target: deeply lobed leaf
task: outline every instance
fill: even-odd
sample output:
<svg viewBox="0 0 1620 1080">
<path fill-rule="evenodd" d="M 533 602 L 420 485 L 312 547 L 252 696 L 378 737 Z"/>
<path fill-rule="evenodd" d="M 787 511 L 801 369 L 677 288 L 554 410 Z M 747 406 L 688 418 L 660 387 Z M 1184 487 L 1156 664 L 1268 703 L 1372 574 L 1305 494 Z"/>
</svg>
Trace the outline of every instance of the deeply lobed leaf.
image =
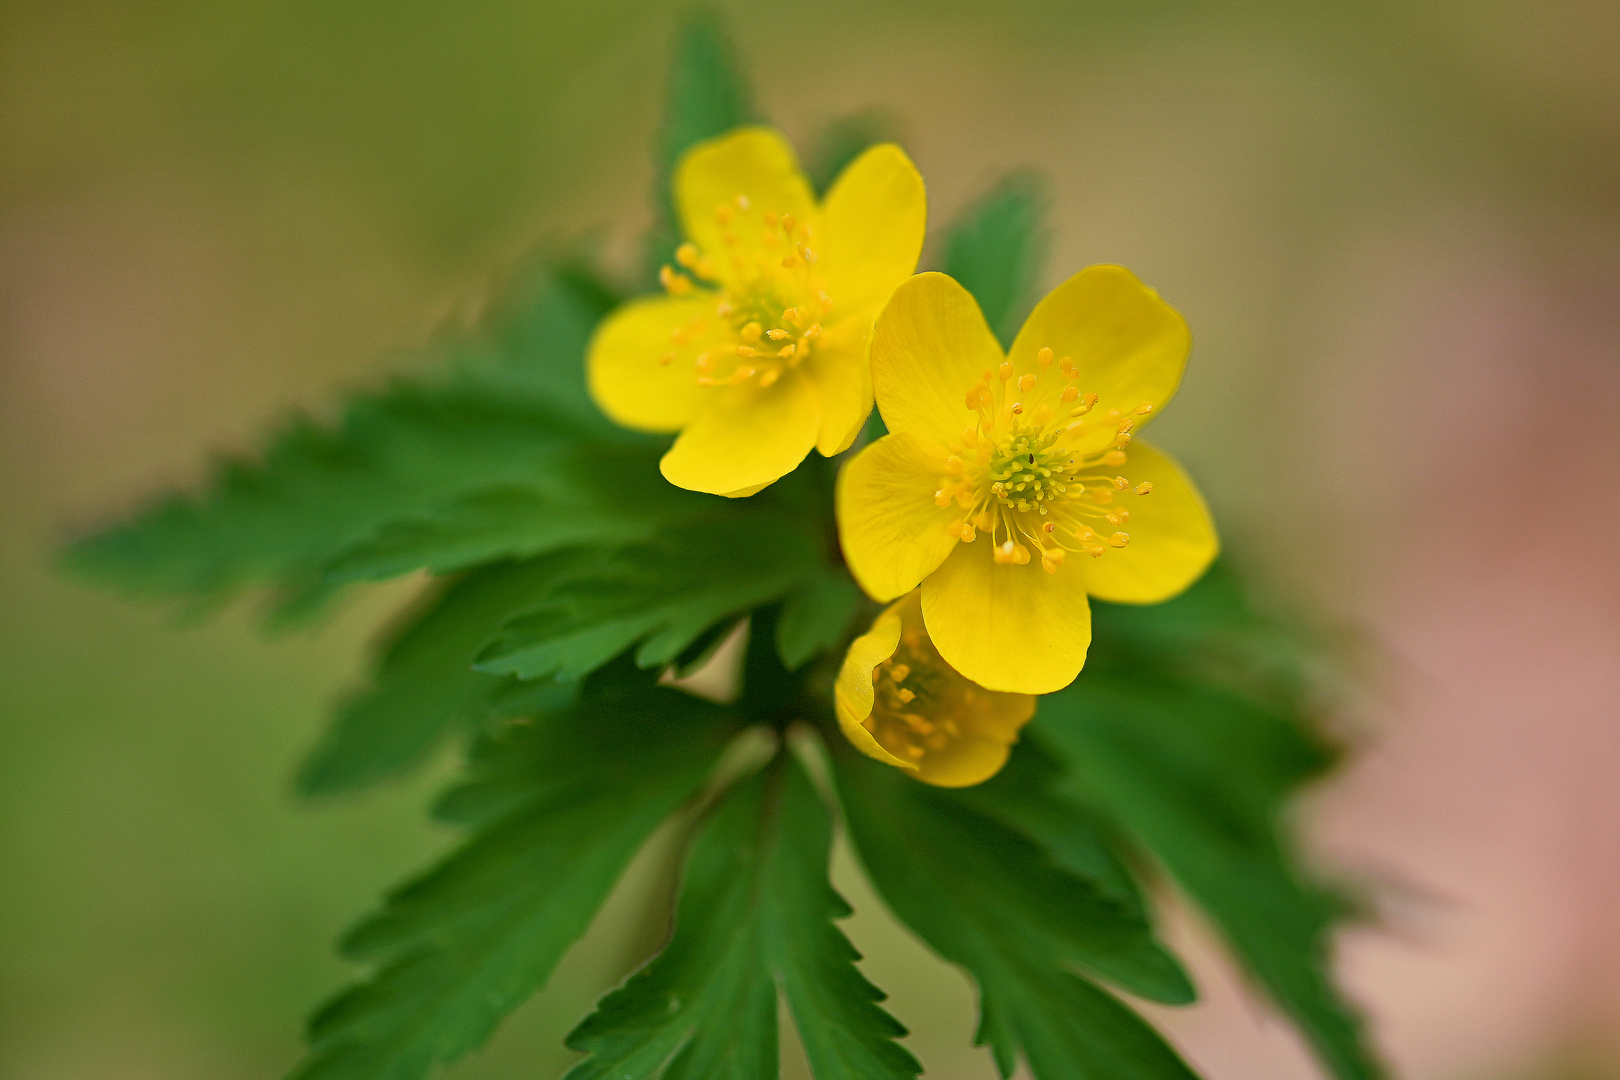
<svg viewBox="0 0 1620 1080">
<path fill-rule="evenodd" d="M 1110 643 L 1072 686 L 1043 700 L 1033 727 L 1059 753 L 1065 768 L 1064 791 L 1097 811 L 1153 854 L 1220 927 L 1244 964 L 1298 1023 L 1328 1068 L 1342 1080 L 1371 1080 L 1382 1072 L 1364 1044 L 1359 1022 L 1326 977 L 1330 930 L 1345 909 L 1342 900 L 1304 876 L 1283 819 L 1287 801 L 1331 763 L 1334 755 L 1304 726 L 1295 672 L 1276 665 L 1276 630 L 1251 609 L 1229 571 L 1221 568 L 1183 597 L 1151 609 L 1097 608 L 1098 638 Z"/>
<path fill-rule="evenodd" d="M 335 998 L 310 1021 L 310 1055 L 293 1075 L 300 1080 L 415 1080 L 481 1044 L 504 1016 L 543 985 L 567 947 L 581 935 L 623 868 L 651 831 L 699 787 L 737 723 L 730 712 L 642 679 L 627 682 L 622 676 L 589 688 L 576 706 L 536 723 L 510 726 L 482 747 L 468 783 L 448 797 L 449 816 L 479 822 L 479 833 L 437 867 L 391 894 L 384 908 L 349 934 L 342 947 L 349 956 L 378 964 L 374 975 Z"/>
<path fill-rule="evenodd" d="M 1086 971 L 1150 999 L 1180 1004 L 1193 998 L 1193 990 L 1176 962 L 1157 944 L 1139 907 L 1116 898 L 1109 888 L 1058 866 L 1038 843 L 977 809 L 963 793 L 926 787 L 894 770 L 841 748 L 835 768 L 850 832 L 868 875 L 890 908 L 940 955 L 968 970 L 979 985 L 981 1002 L 980 1042 L 989 1042 L 1003 1076 L 1011 1074 L 1020 1053 L 1040 1080 L 1116 1080 L 1121 1077 L 1187 1080 L 1193 1075 L 1169 1046 L 1129 1008 L 1076 972 Z"/>
<path fill-rule="evenodd" d="M 673 937 L 663 952 L 612 994 L 569 1036 L 569 1046 L 591 1054 L 568 1074 L 568 1080 L 672 1080 L 697 1077 L 774 1080 L 778 1074 L 778 997 L 785 999 L 817 1080 L 912 1080 L 921 1067 L 895 1040 L 906 1031 L 877 1004 L 884 996 L 855 969 L 859 956 L 833 922 L 851 911 L 826 880 L 832 833 L 828 815 L 801 768 L 781 755 L 768 770 L 736 785 L 697 838 L 687 864 Z"/>
</svg>

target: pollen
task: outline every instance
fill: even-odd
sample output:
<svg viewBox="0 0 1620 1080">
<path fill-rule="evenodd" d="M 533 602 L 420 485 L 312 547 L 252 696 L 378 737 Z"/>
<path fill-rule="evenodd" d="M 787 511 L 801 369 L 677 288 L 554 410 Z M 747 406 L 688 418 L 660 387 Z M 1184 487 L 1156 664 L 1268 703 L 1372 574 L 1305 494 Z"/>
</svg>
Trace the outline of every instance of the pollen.
<svg viewBox="0 0 1620 1080">
<path fill-rule="evenodd" d="M 1131 407 L 1129 416 L 1110 405 L 1104 415 L 1115 431 L 1111 442 L 1097 450 L 1084 420 L 1077 419 L 1100 404 L 1099 393 L 1080 390 L 1072 381 L 1046 385 L 1035 371 L 1015 376 L 1011 362 L 1004 362 L 965 390 L 962 404 L 978 418 L 961 432 L 960 449 L 945 456 L 935 502 L 942 509 L 960 505 L 967 515 L 949 525 L 950 534 L 966 542 L 983 533 L 990 534 L 989 555 L 995 564 L 1021 568 L 1038 558 L 1043 571 L 1055 574 L 1062 570 L 1070 553 L 1099 557 L 1128 543 L 1129 535 L 1115 530 L 1130 519 L 1130 512 L 1114 504 L 1116 492 L 1151 492 L 1151 483 L 1134 484 L 1122 471 L 1130 460 L 1124 448 L 1146 402 Z M 1048 367 L 1054 362 L 1048 349 L 1036 362 Z M 1064 356 L 1058 365 L 1069 375 L 1074 362 Z"/>
<path fill-rule="evenodd" d="M 713 314 L 696 320 L 674 337 L 675 357 L 659 356 L 660 365 L 694 362 L 699 386 L 716 387 L 750 384 L 762 389 L 775 384 L 806 360 L 824 331 L 818 319 L 833 310 L 833 299 L 816 264 L 815 224 L 769 206 L 758 206 L 744 193 L 715 205 L 714 216 L 722 242 L 716 250 L 706 251 L 690 240 L 676 248 L 673 265 L 660 268 L 659 281 L 669 296 L 682 297 L 713 288 Z"/>
</svg>

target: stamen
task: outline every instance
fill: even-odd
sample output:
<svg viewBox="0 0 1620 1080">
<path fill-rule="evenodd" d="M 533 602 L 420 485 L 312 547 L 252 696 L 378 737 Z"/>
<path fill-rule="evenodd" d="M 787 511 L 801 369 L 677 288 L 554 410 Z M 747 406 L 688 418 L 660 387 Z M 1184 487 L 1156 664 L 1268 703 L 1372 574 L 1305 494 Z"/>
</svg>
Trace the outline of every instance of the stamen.
<svg viewBox="0 0 1620 1080">
<path fill-rule="evenodd" d="M 1004 361 L 999 366 L 999 374 L 1001 381 L 1005 382 L 1009 380 L 1013 373 L 1013 366 L 1010 362 Z"/>
<path fill-rule="evenodd" d="M 1154 485 L 1150 482 L 1145 482 L 1135 487 L 1135 494 L 1140 495 L 1146 495 L 1151 493 Z"/>
<path fill-rule="evenodd" d="M 1112 481 L 1116 490 L 1123 490 L 1129 486 L 1128 478 L 1121 476 L 1115 476 Z"/>
<path fill-rule="evenodd" d="M 1127 533 L 1121 532 L 1115 532 L 1109 539 L 1110 545 L 1116 548 L 1123 548 L 1129 543 L 1130 537 Z"/>
<path fill-rule="evenodd" d="M 1030 389 L 1034 387 L 1037 381 L 1037 375 L 1030 373 L 1019 377 L 1018 384 L 1020 390 L 1027 393 Z"/>
<path fill-rule="evenodd" d="M 1053 350 L 1048 347 L 1042 347 L 1037 354 L 1037 361 L 1042 367 L 1050 366 L 1053 361 L 1054 355 Z"/>
<path fill-rule="evenodd" d="M 773 341 L 781 341 L 790 336 L 787 331 L 779 328 L 773 328 L 765 333 L 766 337 Z"/>
</svg>

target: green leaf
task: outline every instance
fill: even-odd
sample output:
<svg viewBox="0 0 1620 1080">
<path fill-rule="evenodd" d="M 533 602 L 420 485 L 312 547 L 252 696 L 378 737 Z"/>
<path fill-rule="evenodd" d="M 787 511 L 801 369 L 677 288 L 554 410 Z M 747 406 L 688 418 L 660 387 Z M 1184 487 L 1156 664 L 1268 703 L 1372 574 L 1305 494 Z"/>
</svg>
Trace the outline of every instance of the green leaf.
<svg viewBox="0 0 1620 1080">
<path fill-rule="evenodd" d="M 659 267 L 673 262 L 680 235 L 670 186 L 677 161 L 690 146 L 753 120 L 748 88 L 719 20 L 712 12 L 700 11 L 690 17 L 682 28 L 670 69 L 664 117 L 655 152 L 657 173 L 654 202 L 658 217 L 647 241 L 645 280 L 649 286 L 657 281 Z"/>
<path fill-rule="evenodd" d="M 689 857 L 672 939 L 664 951 L 611 995 L 568 1038 L 569 1047 L 591 1054 L 568 1074 L 568 1080 L 727 1078 L 734 1080 L 777 1080 L 778 994 L 785 998 L 817 1080 L 912 1080 L 921 1067 L 895 1040 L 906 1031 L 876 1003 L 884 997 L 854 966 L 859 956 L 833 922 L 851 911 L 826 880 L 832 833 L 828 815 L 800 767 L 781 754 L 769 769 L 737 785 L 704 828 Z"/>
<path fill-rule="evenodd" d="M 337 555 L 322 568 L 325 579 L 340 582 L 386 579 L 419 568 L 442 574 L 500 558 L 520 558 L 575 545 L 619 546 L 649 539 L 660 525 L 697 516 L 713 509 L 715 498 L 675 488 L 658 473 L 658 451 L 641 447 L 579 442 L 558 451 L 552 472 L 522 484 L 486 488 L 418 515 L 383 524 L 366 540 Z"/>
<path fill-rule="evenodd" d="M 727 711 L 642 679 L 638 685 L 618 681 L 589 690 L 575 709 L 536 724 L 513 725 L 483 747 L 469 783 L 449 797 L 446 816 L 480 822 L 480 832 L 433 870 L 390 895 L 384 909 L 350 932 L 342 947 L 349 957 L 378 965 L 372 977 L 339 995 L 310 1020 L 310 1055 L 292 1075 L 299 1080 L 416 1080 L 482 1044 L 503 1017 L 543 985 L 563 953 L 581 935 L 624 867 L 656 825 L 697 791 L 736 725 Z"/>
<path fill-rule="evenodd" d="M 1033 729 L 1059 753 L 1066 767 L 1065 791 L 1099 811 L 1151 852 L 1219 926 L 1245 965 L 1299 1024 L 1328 1068 L 1342 1080 L 1370 1080 L 1382 1073 L 1362 1040 L 1359 1022 L 1326 979 L 1329 931 L 1346 909 L 1342 900 L 1301 874 L 1294 844 L 1282 825 L 1287 800 L 1333 762 L 1334 754 L 1309 732 L 1291 678 L 1258 691 L 1255 660 L 1268 654 L 1253 647 L 1259 622 L 1223 570 L 1185 596 L 1154 608 L 1115 610 L 1098 604 L 1097 640 L 1105 646 L 1071 687 L 1043 698 Z"/>
<path fill-rule="evenodd" d="M 834 760 L 849 830 L 869 876 L 894 913 L 946 959 L 967 969 L 979 985 L 982 1008 L 978 1042 L 989 1042 L 1003 1076 L 1010 1075 L 1021 1052 L 1039 1080 L 1188 1080 L 1193 1075 L 1164 1041 L 1130 1009 L 1073 970 L 1078 967 L 1149 999 L 1181 1004 L 1192 999 L 1193 991 L 1176 961 L 1157 944 L 1139 910 L 1111 898 L 1105 888 L 1058 867 L 1039 844 L 980 811 L 960 792 L 931 788 L 839 746 Z"/>
<path fill-rule="evenodd" d="M 795 670 L 818 653 L 839 644 L 849 627 L 861 598 L 859 592 L 845 571 L 830 569 L 812 579 L 788 598 L 776 627 L 776 644 L 781 661 L 788 670 Z"/>
<path fill-rule="evenodd" d="M 872 108 L 838 118 L 821 131 L 807 159 L 806 173 L 818 195 L 823 196 L 845 167 L 869 147 L 882 143 L 899 141 L 900 121 L 884 109 Z"/>
<path fill-rule="evenodd" d="M 672 662 L 707 629 L 721 621 L 777 599 L 805 585 L 823 571 L 824 559 L 819 537 L 798 523 L 770 513 L 773 504 L 756 495 L 751 506 L 667 530 L 648 543 L 623 549 L 560 585 L 540 607 L 509 622 L 478 659 L 479 670 L 527 679 L 541 677 L 578 678 L 634 644 L 636 662 L 645 668 Z"/>
<path fill-rule="evenodd" d="M 547 490 L 578 451 L 574 444 L 588 427 L 555 394 L 560 376 L 533 374 L 566 366 L 579 382 L 584 336 L 611 298 L 555 278 L 546 323 L 533 325 L 522 355 L 485 336 L 445 341 L 426 350 L 433 359 L 451 364 L 450 374 L 437 383 L 397 380 L 385 390 L 352 398 L 333 427 L 299 416 L 282 427 L 261 457 L 223 459 L 202 495 L 171 495 L 126 522 L 76 543 L 65 555 L 70 568 L 142 595 L 204 602 L 220 600 L 248 584 L 269 584 L 312 609 L 332 589 L 322 570 L 331 559 L 368 542 L 388 523 L 430 516 L 441 507 L 483 489 L 516 485 Z"/>
<path fill-rule="evenodd" d="M 1031 173 L 1014 173 L 966 211 L 946 231 L 942 270 L 963 285 L 977 300 L 990 327 L 1004 347 L 1009 347 L 1032 306 L 1046 252 L 1046 238 L 1042 225 L 1046 201 L 1042 183 Z"/>
<path fill-rule="evenodd" d="M 420 763 L 453 729 L 477 729 L 498 708 L 513 679 L 474 671 L 472 660 L 509 617 L 542 599 L 568 571 L 593 556 L 570 552 L 518 563 L 500 563 L 480 569 L 441 588 L 397 634 L 382 655 L 370 689 L 341 708 L 321 742 L 312 751 L 297 777 L 300 790 L 311 795 L 351 790 L 400 773 Z M 568 703 L 578 687 L 568 684 L 525 684 L 530 693 L 522 715 L 537 715 Z"/>
</svg>

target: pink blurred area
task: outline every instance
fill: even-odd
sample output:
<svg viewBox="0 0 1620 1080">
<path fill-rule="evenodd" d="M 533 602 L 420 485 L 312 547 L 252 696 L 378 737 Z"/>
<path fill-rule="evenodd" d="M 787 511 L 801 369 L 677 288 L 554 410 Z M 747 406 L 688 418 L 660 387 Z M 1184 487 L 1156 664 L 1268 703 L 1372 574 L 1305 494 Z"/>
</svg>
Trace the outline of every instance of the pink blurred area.
<svg viewBox="0 0 1620 1080">
<path fill-rule="evenodd" d="M 1123 262 L 1188 315 L 1197 344 L 1184 391 L 1154 431 L 1201 479 L 1234 551 L 1284 605 L 1343 630 L 1355 688 L 1342 725 L 1354 757 L 1299 808 L 1319 868 L 1365 892 L 1373 915 L 1341 938 L 1336 969 L 1398 1077 L 1417 1079 L 1620 1076 L 1620 81 L 1614 8 L 1430 5 L 1295 14 L 1181 9 L 1120 28 L 1032 4 L 985 12 L 835 6 L 799 28 L 788 79 L 769 22 L 732 13 L 765 109 L 802 141 L 834 114 L 878 103 L 905 119 L 905 141 L 929 182 L 932 220 L 944 221 L 1009 166 L 1033 165 L 1049 179 L 1054 233 L 1047 285 L 1089 262 Z M 495 206 L 448 249 L 422 239 L 434 214 L 460 220 L 338 138 L 238 135 L 257 114 L 209 113 L 210 73 L 165 82 L 173 23 L 128 39 L 91 10 L 11 15 L 0 236 L 0 482 L 8 649 L 4 731 L 14 746 L 1 854 L 35 881 L 11 897 L 0 981 L 0 1072 L 25 1078 L 277 1076 L 292 1063 L 298 1013 L 342 975 L 337 965 L 277 968 L 288 949 L 314 949 L 437 843 L 397 798 L 387 814 L 344 808 L 320 835 L 281 785 L 325 702 L 356 678 L 375 604 L 303 643 L 262 646 L 235 621 L 170 645 L 158 620 L 135 621 L 48 571 L 54 539 L 158 483 L 191 478 L 203 449 L 247 445 L 257 424 L 378 373 L 377 357 L 420 336 L 534 234 L 607 221 L 613 250 L 630 251 L 651 173 L 646 160 L 668 13 L 627 28 L 579 18 L 544 49 L 573 61 L 521 90 L 537 118 L 520 165 L 486 182 Z M 1204 1002 L 1152 1014 L 1212 1080 L 1302 1080 L 1320 1075 L 1284 1024 L 1245 989 L 1197 919 L 1178 915 L 1170 934 L 1192 959 Z M 967 1046 L 973 1006 L 968 986 L 886 919 L 844 860 L 839 880 L 859 909 L 850 931 L 934 1076 L 991 1077 L 989 1057 Z M 259 734 L 232 782 L 188 792 L 160 761 L 133 767 L 118 747 L 215 745 L 230 729 Z M 613 977 L 616 954 L 595 945 L 562 990 L 509 1028 L 559 1030 Z M 531 1075 L 509 1032 L 454 1076 Z M 73 948 L 117 940 L 112 979 L 78 986 Z M 265 964 L 286 995 L 254 998 L 220 958 Z M 150 859 L 113 879 L 105 821 Z M 231 865 L 251 888 L 158 872 L 174 866 Z M 181 814 L 238 824 L 167 849 Z M 213 904 L 219 943 L 186 951 L 198 905 Z M 257 711 L 252 686 L 301 684 L 283 711 Z M 178 720 L 118 729 L 115 702 Z M 88 661 L 111 647 L 144 661 L 141 674 Z M 408 172 L 410 141 L 363 151 Z M 474 99 L 430 123 L 477 123 Z M 147 871 L 131 908 L 116 890 Z M 245 994 L 235 1012 L 196 999 Z M 375 837 L 406 828 L 410 838 L 378 850 Z M 286 905 L 266 918 L 249 892 Z"/>
</svg>

